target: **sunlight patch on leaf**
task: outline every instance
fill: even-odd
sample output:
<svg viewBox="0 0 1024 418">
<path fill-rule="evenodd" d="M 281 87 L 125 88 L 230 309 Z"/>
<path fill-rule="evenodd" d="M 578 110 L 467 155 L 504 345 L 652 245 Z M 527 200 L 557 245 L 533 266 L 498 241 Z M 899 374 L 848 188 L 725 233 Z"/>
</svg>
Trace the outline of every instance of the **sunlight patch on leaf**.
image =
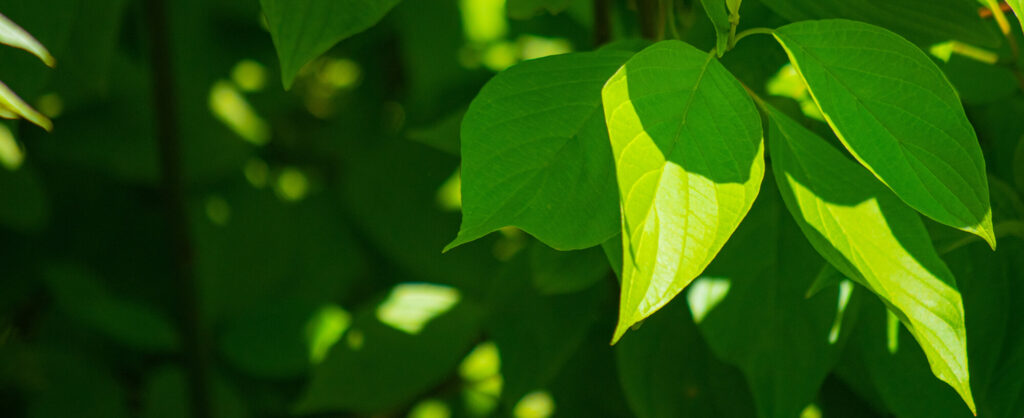
<svg viewBox="0 0 1024 418">
<path fill-rule="evenodd" d="M 792 64 L 786 63 L 780 68 L 778 72 L 767 81 L 766 86 L 766 90 L 770 95 L 786 97 L 792 98 L 798 102 L 804 115 L 820 121 L 824 121 L 823 117 L 810 95 L 808 89 Z"/>
<path fill-rule="evenodd" d="M 829 333 L 828 340 L 830 344 L 834 344 L 838 342 L 845 313 L 848 306 L 853 289 L 853 285 L 851 281 L 847 279 L 844 279 L 839 282 L 839 292 L 837 300 L 837 309 L 834 321 Z"/>
<path fill-rule="evenodd" d="M 307 196 L 309 192 L 309 180 L 305 173 L 296 168 L 290 167 L 281 170 L 277 177 L 274 190 L 280 198 L 286 201 L 297 201 L 301 200 Z"/>
<path fill-rule="evenodd" d="M 506 7 L 505 0 L 459 0 L 465 37 L 469 42 L 483 44 L 496 41 L 506 36 L 508 29 L 505 9 Z"/>
<path fill-rule="evenodd" d="M 337 305 L 329 304 L 318 309 L 306 324 L 306 333 L 310 362 L 315 365 L 322 362 L 331 348 L 341 337 L 349 327 L 352 319 L 349 313 Z"/>
<path fill-rule="evenodd" d="M 13 134 L 6 124 L 0 124 L 0 165 L 11 171 L 15 171 L 20 167 L 24 160 L 24 153 Z"/>
<path fill-rule="evenodd" d="M 255 92 L 260 91 L 266 86 L 266 68 L 260 63 L 251 59 L 245 59 L 238 62 L 233 68 L 231 72 L 231 78 L 241 91 L 248 92 Z"/>
<path fill-rule="evenodd" d="M 231 82 L 220 80 L 211 87 L 209 99 L 209 106 L 215 117 L 246 141 L 256 145 L 265 145 L 270 139 L 270 129 L 266 122 L 260 117 L 245 98 Z"/>
<path fill-rule="evenodd" d="M 546 391 L 534 391 L 526 395 L 516 403 L 513 409 L 513 416 L 516 418 L 547 418 L 553 415 L 555 411 L 555 402 L 551 395 Z"/>
<path fill-rule="evenodd" d="M 404 283 L 395 286 L 385 300 L 377 307 L 376 316 L 379 321 L 396 329 L 413 335 L 417 334 L 433 319 L 452 309 L 459 301 L 461 297 L 460 292 L 456 289 L 448 286 L 426 283 Z"/>
<path fill-rule="evenodd" d="M 439 188 L 437 192 L 436 199 L 439 207 L 445 211 L 456 211 L 460 210 L 462 206 L 461 197 L 461 171 L 458 168 Z"/>
<path fill-rule="evenodd" d="M 413 407 L 408 416 L 408 418 L 449 418 L 451 415 L 451 411 L 447 404 L 440 400 L 431 398 L 419 402 Z"/>
<path fill-rule="evenodd" d="M 499 374 L 501 365 L 500 354 L 495 342 L 489 341 L 480 344 L 472 350 L 460 364 L 458 369 L 459 375 L 462 379 L 471 382 L 476 382 L 485 380 Z"/>
<path fill-rule="evenodd" d="M 698 324 L 720 303 L 724 300 L 728 293 L 731 286 L 731 282 L 728 278 L 710 277 L 701 277 L 694 281 L 689 287 L 687 298 L 694 322 Z"/>
</svg>

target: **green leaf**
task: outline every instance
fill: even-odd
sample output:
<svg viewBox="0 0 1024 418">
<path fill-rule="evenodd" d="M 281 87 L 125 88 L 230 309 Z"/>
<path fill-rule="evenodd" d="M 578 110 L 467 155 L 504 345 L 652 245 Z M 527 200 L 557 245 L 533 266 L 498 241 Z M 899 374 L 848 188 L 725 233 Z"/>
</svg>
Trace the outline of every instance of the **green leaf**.
<svg viewBox="0 0 1024 418">
<path fill-rule="evenodd" d="M 792 22 L 806 20 L 840 18 L 859 21 L 887 28 L 922 46 L 928 46 L 953 39 L 971 44 L 988 47 L 998 47 L 1002 39 L 997 30 L 979 17 L 976 0 L 906 0 L 879 2 L 872 0 L 761 0 L 770 9 Z"/>
<path fill-rule="evenodd" d="M 740 84 L 713 56 L 680 41 L 662 41 L 633 56 L 608 82 L 602 92 L 606 118 L 615 158 L 622 211 L 623 277 L 619 321 L 612 341 L 617 341 L 629 327 L 650 315 L 673 298 L 708 265 L 746 214 L 758 193 L 764 170 L 761 124 L 755 108 Z"/>
<path fill-rule="evenodd" d="M 551 14 L 555 14 L 559 13 L 567 8 L 572 0 L 507 0 L 506 5 L 508 16 L 515 19 L 528 19 L 544 11 Z"/>
<path fill-rule="evenodd" d="M 716 52 L 719 58 L 723 56 L 728 46 L 729 36 L 731 25 L 729 21 L 729 13 L 726 9 L 726 4 L 724 0 L 701 0 L 702 5 L 707 15 L 714 27 L 716 35 Z"/>
<path fill-rule="evenodd" d="M 785 49 L 826 120 L 849 151 L 907 204 L 936 221 L 978 235 L 995 247 L 984 159 L 975 133 L 966 116 L 956 93 L 939 68 L 917 47 L 892 32 L 868 24 L 843 20 L 797 22 L 778 29 L 774 35 Z"/>
<path fill-rule="evenodd" d="M 1022 29 L 1024 29 L 1024 0 L 1005 0 L 1005 3 L 1010 6 L 1014 13 L 1017 17 L 1021 25 Z"/>
<path fill-rule="evenodd" d="M 300 69 L 308 62 L 321 55 L 337 43 L 371 27 L 381 20 L 400 0 L 306 0 L 297 2 L 286 0 L 260 0 L 281 64 L 282 80 L 285 88 L 290 88 Z"/>
<path fill-rule="evenodd" d="M 30 52 L 44 62 L 48 66 L 53 68 L 56 64 L 56 60 L 44 46 L 30 34 L 18 25 L 2 14 L 0 14 L 0 43 L 4 44 Z"/>
<path fill-rule="evenodd" d="M 324 361 L 314 369 L 307 389 L 296 406 L 297 413 L 307 413 L 340 410 L 349 410 L 367 414 L 388 410 L 412 400 L 417 395 L 441 382 L 454 368 L 471 347 L 479 332 L 483 312 L 481 308 L 462 300 L 450 310 L 431 320 L 418 333 L 413 334 L 388 326 L 379 320 L 380 314 L 371 306 L 356 314 L 351 327 L 341 341 L 334 345 Z"/>
<path fill-rule="evenodd" d="M 73 265 L 51 267 L 45 273 L 45 280 L 58 306 L 75 320 L 96 330 L 117 341 L 139 349 L 163 352 L 171 351 L 178 347 L 178 337 L 176 331 L 169 318 L 149 305 L 127 299 L 119 298 L 109 292 L 102 282 L 88 271 Z"/>
<path fill-rule="evenodd" d="M 554 250 L 538 243 L 532 246 L 529 250 L 530 263 L 532 271 L 532 284 L 541 294 L 552 295 L 578 292 L 589 288 L 608 276 L 609 272 L 609 264 L 604 253 L 601 248 L 593 247 L 578 251 L 563 252 Z"/>
<path fill-rule="evenodd" d="M 759 417 L 796 417 L 814 399 L 829 371 L 836 362 L 849 334 L 852 316 L 848 312 L 857 305 L 851 301 L 852 283 L 824 289 L 808 299 L 804 294 L 826 262 L 818 256 L 786 213 L 770 179 L 765 181 L 764 190 L 744 221 L 712 264 L 687 290 L 687 298 L 693 317 L 716 357 L 741 368 L 755 398 Z"/>
<path fill-rule="evenodd" d="M 818 137 L 775 109 L 765 106 L 770 118 L 769 142 L 775 176 L 787 206 L 816 250 L 843 274 L 870 289 L 896 314 L 919 343 L 926 354 L 934 375 L 955 388 L 973 412 L 975 408 L 969 382 L 963 303 L 952 274 L 936 252 L 919 217 L 869 174 Z"/>
<path fill-rule="evenodd" d="M 563 250 L 587 248 L 601 243 L 616 233 L 619 214 L 615 198 L 613 165 L 606 128 L 602 117 L 600 91 L 605 82 L 632 54 L 624 51 L 600 51 L 553 56 L 524 62 L 499 74 L 487 83 L 470 105 L 462 125 L 462 173 L 463 219 L 459 234 L 446 250 L 476 239 L 507 225 L 516 226 L 554 248 Z"/>
<path fill-rule="evenodd" d="M 10 119 L 21 117 L 49 131 L 53 130 L 53 124 L 46 116 L 40 113 L 23 101 L 15 92 L 2 82 L 0 82 L 0 117 Z"/>
<path fill-rule="evenodd" d="M 685 298 L 666 306 L 660 314 L 651 318 L 629 338 L 614 346 L 620 384 L 634 415 L 639 418 L 709 417 L 750 417 L 756 414 L 753 400 L 741 373 L 733 367 L 718 360 L 712 353 L 686 309 Z"/>
</svg>

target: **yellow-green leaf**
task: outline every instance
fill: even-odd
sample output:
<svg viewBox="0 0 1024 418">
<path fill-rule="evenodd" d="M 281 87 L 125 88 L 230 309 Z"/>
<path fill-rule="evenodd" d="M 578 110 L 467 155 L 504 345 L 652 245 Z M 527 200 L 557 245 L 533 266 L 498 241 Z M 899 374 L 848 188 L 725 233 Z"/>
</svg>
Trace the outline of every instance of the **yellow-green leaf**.
<svg viewBox="0 0 1024 418">
<path fill-rule="evenodd" d="M 814 247 L 845 276 L 853 279 L 875 293 L 902 322 L 916 339 L 927 356 L 933 373 L 954 388 L 974 412 L 975 408 L 969 381 L 963 302 L 952 274 L 935 250 L 919 216 L 863 169 L 805 128 L 776 110 L 766 105 L 770 121 L 769 142 L 773 171 L 787 207 Z"/>
<path fill-rule="evenodd" d="M 51 131 L 53 127 L 52 122 L 44 115 L 34 109 L 26 103 L 12 90 L 5 84 L 0 81 L 0 117 L 12 119 L 21 117 L 43 128 L 48 131 Z"/>
<path fill-rule="evenodd" d="M 615 160 L 622 214 L 623 270 L 619 322 L 612 341 L 617 341 L 629 327 L 661 308 L 702 272 L 718 252 L 750 208 L 758 192 L 764 168 L 760 119 L 751 101 L 740 84 L 713 56 L 680 41 L 663 41 L 645 49 L 626 62 L 607 83 L 602 92 L 605 115 Z"/>
<path fill-rule="evenodd" d="M 18 25 L 2 14 L 0 14 L 0 43 L 24 50 L 29 52 L 41 59 L 47 66 L 52 67 L 56 66 L 56 60 L 43 45 L 30 34 Z"/>
</svg>

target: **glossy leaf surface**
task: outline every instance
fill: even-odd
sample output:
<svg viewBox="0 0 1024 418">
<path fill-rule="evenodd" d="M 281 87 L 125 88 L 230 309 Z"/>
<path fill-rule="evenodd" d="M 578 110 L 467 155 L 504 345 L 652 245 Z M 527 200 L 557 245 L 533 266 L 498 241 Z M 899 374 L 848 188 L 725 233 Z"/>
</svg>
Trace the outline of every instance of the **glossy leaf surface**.
<svg viewBox="0 0 1024 418">
<path fill-rule="evenodd" d="M 619 321 L 613 340 L 618 340 L 629 327 L 653 313 L 675 296 L 708 265 L 748 211 L 758 192 L 764 169 L 760 121 L 752 102 L 739 83 L 713 56 L 680 41 L 663 41 L 645 49 L 629 60 L 608 82 L 602 92 L 606 118 L 615 159 L 622 212 L 623 258 L 624 262 Z"/>
<path fill-rule="evenodd" d="M 995 248 L 984 160 L 973 128 L 968 121 L 957 94 L 939 68 L 919 49 L 901 37 L 883 28 L 848 20 L 825 20 L 795 23 L 780 28 L 774 33 L 807 85 L 822 114 L 850 152 L 911 207 L 939 222 L 983 237 Z"/>
</svg>

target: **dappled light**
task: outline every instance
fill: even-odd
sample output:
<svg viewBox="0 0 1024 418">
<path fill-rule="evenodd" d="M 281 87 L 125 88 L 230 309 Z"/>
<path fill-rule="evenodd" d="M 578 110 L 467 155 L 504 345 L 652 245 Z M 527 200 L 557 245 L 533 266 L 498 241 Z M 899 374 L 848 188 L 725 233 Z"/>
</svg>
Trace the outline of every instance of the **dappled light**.
<svg viewBox="0 0 1024 418">
<path fill-rule="evenodd" d="M 441 401 L 436 399 L 426 399 L 416 404 L 409 413 L 408 418 L 447 418 L 451 417 L 451 410 L 448 405 Z"/>
<path fill-rule="evenodd" d="M 786 97 L 796 100 L 800 106 L 801 110 L 805 116 L 821 121 L 825 120 L 809 92 L 803 80 L 794 66 L 789 63 L 785 63 L 776 74 L 769 79 L 766 85 L 766 89 L 767 93 L 772 95 Z"/>
<path fill-rule="evenodd" d="M 256 112 L 239 90 L 232 82 L 222 80 L 216 82 L 211 88 L 209 98 L 209 105 L 211 110 L 218 119 L 243 139 L 254 145 L 265 145 L 270 139 L 270 128 L 266 123 Z"/>
<path fill-rule="evenodd" d="M 329 304 L 319 308 L 309 320 L 306 325 L 306 334 L 309 351 L 309 359 L 312 364 L 318 364 L 322 362 L 330 349 L 342 336 L 351 324 L 351 315 L 346 311 L 337 305 Z"/>
<path fill-rule="evenodd" d="M 0 123 L 0 164 L 6 169 L 12 171 L 19 168 L 24 160 L 24 153 L 9 127 L 5 123 Z"/>
<path fill-rule="evenodd" d="M 438 189 L 436 198 L 438 205 L 442 210 L 449 211 L 458 211 L 461 207 L 461 175 L 460 170 L 456 170 Z"/>
<path fill-rule="evenodd" d="M 301 200 L 307 196 L 310 187 L 308 178 L 305 173 L 297 168 L 291 167 L 287 167 L 280 170 L 278 174 L 274 187 L 275 191 L 280 198 L 286 201 L 297 201 Z"/>
<path fill-rule="evenodd" d="M 222 226 L 227 224 L 230 219 L 231 213 L 231 209 L 229 204 L 223 197 L 214 195 L 206 198 L 204 204 L 205 213 L 210 222 Z"/>
<path fill-rule="evenodd" d="M 476 416 L 484 416 L 489 414 L 497 407 L 503 386 L 503 378 L 500 372 L 501 366 L 500 354 L 494 342 L 489 341 L 477 345 L 460 364 L 458 370 L 459 376 L 464 381 L 462 395 L 466 409 Z"/>
<path fill-rule="evenodd" d="M 829 332 L 828 340 L 830 344 L 837 344 L 842 328 L 843 321 L 853 290 L 853 283 L 848 279 L 843 279 L 838 284 L 839 288 L 836 312 L 832 327 Z"/>
<path fill-rule="evenodd" d="M 426 283 L 404 283 L 395 286 L 388 295 L 386 299 L 379 304 L 376 310 L 376 316 L 379 321 L 398 330 L 414 335 L 420 333 L 429 322 L 453 308 L 461 299 L 460 292 L 455 288 L 442 285 Z"/>
<path fill-rule="evenodd" d="M 516 418 L 546 418 L 550 417 L 554 414 L 556 407 L 555 402 L 551 395 L 546 391 L 535 391 L 529 393 L 517 402 L 513 410 L 513 416 Z"/>
<path fill-rule="evenodd" d="M 232 80 L 239 89 L 244 92 L 257 92 L 263 90 L 266 85 L 267 80 L 266 69 L 262 64 L 254 60 L 246 59 L 237 63 L 233 68 L 231 72 L 231 76 Z"/>
<path fill-rule="evenodd" d="M 699 324 L 715 307 L 725 299 L 729 292 L 731 286 L 731 282 L 728 278 L 714 277 L 700 277 L 691 283 L 686 297 L 689 305 L 694 322 Z"/>
</svg>

